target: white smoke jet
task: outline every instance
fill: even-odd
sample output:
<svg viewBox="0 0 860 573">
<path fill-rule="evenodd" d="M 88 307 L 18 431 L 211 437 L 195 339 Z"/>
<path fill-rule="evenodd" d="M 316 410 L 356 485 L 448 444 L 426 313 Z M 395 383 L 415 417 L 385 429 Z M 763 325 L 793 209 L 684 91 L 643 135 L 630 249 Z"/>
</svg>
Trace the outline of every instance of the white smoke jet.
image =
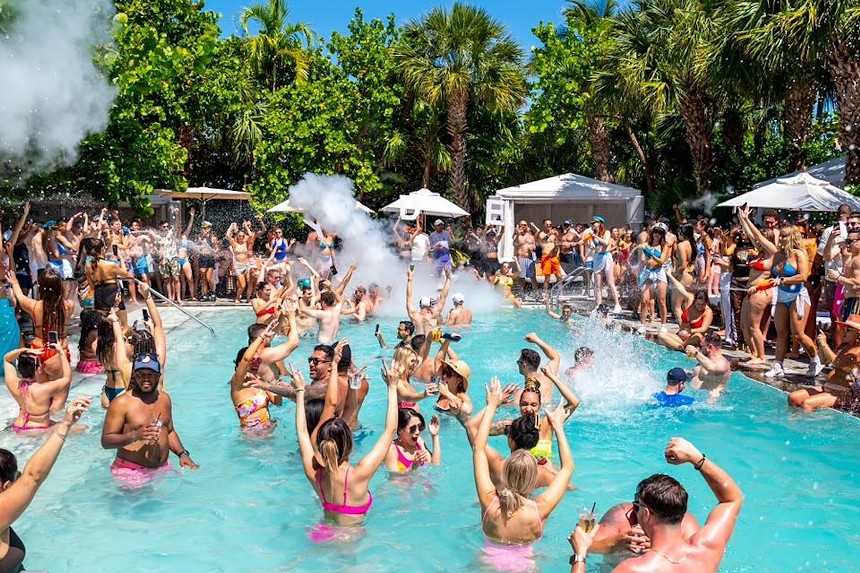
<svg viewBox="0 0 860 573">
<path fill-rule="evenodd" d="M 715 207 L 719 202 L 718 196 L 714 193 L 708 193 L 695 199 L 689 199 L 684 201 L 683 203 L 686 207 L 699 210 L 707 215 L 711 215 Z"/>
<path fill-rule="evenodd" d="M 0 76 L 4 85 L 0 92 L 0 155 L 11 172 L 17 172 L 22 179 L 33 173 L 75 162 L 78 144 L 87 134 L 104 130 L 108 122 L 109 111 L 117 91 L 93 63 L 95 46 L 109 42 L 114 9 L 113 3 L 106 0 L 26 0 L 14 3 L 15 15 L 5 36 L 0 37 Z"/>
<path fill-rule="evenodd" d="M 359 266 L 347 292 L 359 284 L 378 283 L 385 297 L 387 286 L 391 287 L 390 298 L 381 313 L 399 316 L 405 316 L 406 262 L 399 258 L 389 246 L 392 238 L 390 230 L 381 221 L 373 220 L 366 212 L 356 209 L 352 180 L 342 176 L 327 176 L 308 173 L 296 184 L 290 187 L 290 205 L 303 211 L 305 217 L 317 221 L 322 228 L 342 238 L 342 245 L 336 256 L 337 267 L 342 276 L 351 262 Z M 456 291 L 464 294 L 467 307 L 477 312 L 490 312 L 500 307 L 500 299 L 486 282 L 478 283 L 470 273 L 464 272 L 454 277 L 448 297 L 447 309 L 452 308 L 451 298 Z M 416 306 L 421 296 L 436 297 L 444 279 L 433 277 L 431 265 L 420 265 L 415 269 L 414 300 Z"/>
</svg>

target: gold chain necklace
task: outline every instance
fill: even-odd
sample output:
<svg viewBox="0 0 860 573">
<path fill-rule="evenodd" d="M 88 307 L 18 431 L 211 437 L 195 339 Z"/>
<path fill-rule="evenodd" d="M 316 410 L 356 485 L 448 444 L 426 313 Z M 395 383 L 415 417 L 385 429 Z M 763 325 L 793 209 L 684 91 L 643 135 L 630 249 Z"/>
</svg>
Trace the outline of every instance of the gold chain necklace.
<svg viewBox="0 0 860 573">
<path fill-rule="evenodd" d="M 679 560 L 673 560 L 664 553 L 660 551 L 650 547 L 649 551 L 656 553 L 662 557 L 668 562 L 673 565 L 678 565 L 682 563 L 689 554 L 689 552 L 685 553 Z"/>
</svg>

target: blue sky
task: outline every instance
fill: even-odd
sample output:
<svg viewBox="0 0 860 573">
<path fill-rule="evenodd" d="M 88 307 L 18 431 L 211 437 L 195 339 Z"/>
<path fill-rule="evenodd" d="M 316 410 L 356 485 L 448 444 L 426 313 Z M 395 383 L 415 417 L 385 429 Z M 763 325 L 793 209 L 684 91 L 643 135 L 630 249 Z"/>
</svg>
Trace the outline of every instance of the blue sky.
<svg viewBox="0 0 860 573">
<path fill-rule="evenodd" d="M 420 17 L 431 9 L 439 5 L 452 6 L 453 0 L 294 0 L 289 3 L 291 20 L 305 22 L 323 38 L 328 39 L 333 31 L 345 31 L 357 5 L 361 7 L 367 20 L 386 17 L 390 13 L 394 13 L 398 24 Z M 486 8 L 495 18 L 505 23 L 526 52 L 537 42 L 530 30 L 541 21 L 561 22 L 561 13 L 566 4 L 565 0 L 529 0 L 525 1 L 501 0 L 467 0 L 470 4 Z M 235 24 L 235 17 L 243 7 L 262 0 L 206 0 L 206 8 L 223 14 L 220 24 L 224 34 L 238 33 Z"/>
</svg>

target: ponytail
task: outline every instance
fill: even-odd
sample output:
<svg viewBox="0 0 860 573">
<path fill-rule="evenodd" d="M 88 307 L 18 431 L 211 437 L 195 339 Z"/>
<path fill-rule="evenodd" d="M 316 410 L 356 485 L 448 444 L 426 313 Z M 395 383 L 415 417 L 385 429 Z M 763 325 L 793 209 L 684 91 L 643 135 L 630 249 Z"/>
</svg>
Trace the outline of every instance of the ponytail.
<svg viewBox="0 0 860 573">
<path fill-rule="evenodd" d="M 508 487 L 503 483 L 501 489 L 497 489 L 497 495 L 503 519 L 506 520 L 512 516 L 523 504 L 523 496 Z"/>
<path fill-rule="evenodd" d="M 332 439 L 325 439 L 320 442 L 318 447 L 323 464 L 325 468 L 330 474 L 334 474 L 340 466 L 339 453 L 336 442 Z"/>
</svg>

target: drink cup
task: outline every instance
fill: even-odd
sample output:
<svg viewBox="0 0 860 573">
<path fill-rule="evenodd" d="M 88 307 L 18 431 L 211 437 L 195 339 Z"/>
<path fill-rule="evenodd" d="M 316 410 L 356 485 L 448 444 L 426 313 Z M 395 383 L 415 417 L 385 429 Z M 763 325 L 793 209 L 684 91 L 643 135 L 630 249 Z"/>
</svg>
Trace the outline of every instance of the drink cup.
<svg viewBox="0 0 860 573">
<path fill-rule="evenodd" d="M 362 377 L 360 373 L 355 373 L 350 375 L 348 379 L 350 389 L 356 390 L 360 389 L 362 381 Z"/>
<path fill-rule="evenodd" d="M 584 507 L 579 510 L 579 526 L 588 534 L 596 525 L 596 509 Z"/>
</svg>

